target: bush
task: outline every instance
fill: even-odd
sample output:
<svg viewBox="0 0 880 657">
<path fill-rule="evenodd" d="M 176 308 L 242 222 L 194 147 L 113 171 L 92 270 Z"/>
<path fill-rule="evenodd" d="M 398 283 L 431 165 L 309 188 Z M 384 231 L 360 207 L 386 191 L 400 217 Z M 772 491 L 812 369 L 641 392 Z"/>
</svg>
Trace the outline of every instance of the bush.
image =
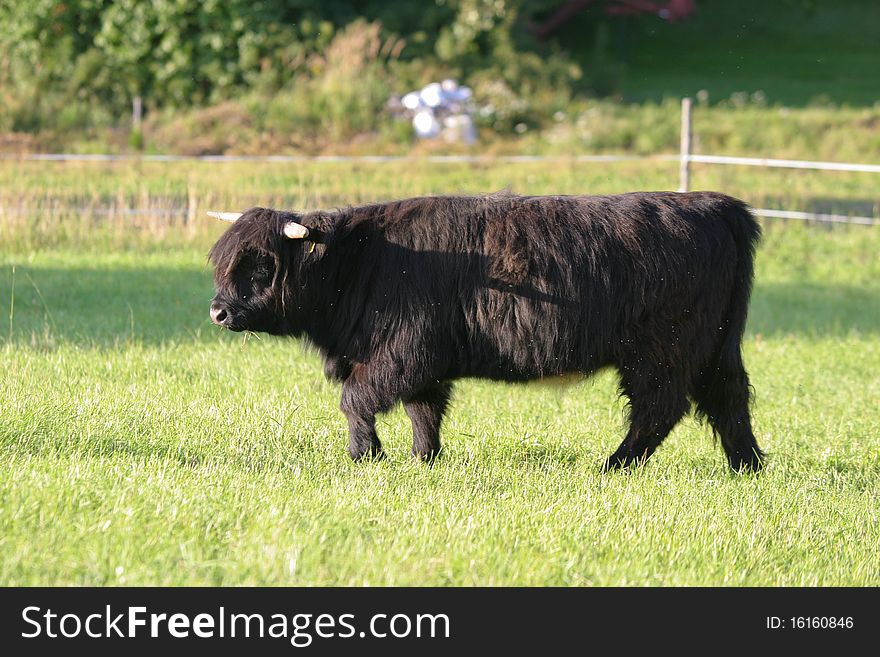
<svg viewBox="0 0 880 657">
<path fill-rule="evenodd" d="M 365 132 L 377 132 L 386 119 L 383 109 L 394 86 L 394 67 L 404 43 L 395 37 L 383 38 L 380 24 L 357 20 L 338 32 L 323 52 L 309 57 L 292 80 L 280 92 L 269 95 L 252 95 L 246 103 L 254 117 L 256 130 L 288 135 L 293 143 L 313 145 L 324 140 L 341 141 Z"/>
</svg>

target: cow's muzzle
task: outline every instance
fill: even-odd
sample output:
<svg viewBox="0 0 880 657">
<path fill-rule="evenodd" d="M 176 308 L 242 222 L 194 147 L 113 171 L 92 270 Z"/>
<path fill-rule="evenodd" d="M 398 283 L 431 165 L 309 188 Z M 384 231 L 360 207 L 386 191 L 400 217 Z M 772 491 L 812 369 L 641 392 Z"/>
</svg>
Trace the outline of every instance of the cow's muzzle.
<svg viewBox="0 0 880 657">
<path fill-rule="evenodd" d="M 231 316 L 227 308 L 216 301 L 213 301 L 210 308 L 210 316 L 213 323 L 222 327 L 229 327 Z"/>
</svg>

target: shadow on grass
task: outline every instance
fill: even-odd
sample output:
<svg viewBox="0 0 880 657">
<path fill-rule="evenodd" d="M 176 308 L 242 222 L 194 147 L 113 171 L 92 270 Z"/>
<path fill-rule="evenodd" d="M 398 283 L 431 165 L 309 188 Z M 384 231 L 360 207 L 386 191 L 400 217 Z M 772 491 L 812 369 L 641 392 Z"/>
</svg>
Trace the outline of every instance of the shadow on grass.
<svg viewBox="0 0 880 657">
<path fill-rule="evenodd" d="M 180 340 L 216 340 L 218 330 L 210 322 L 207 309 L 214 292 L 209 268 L 134 268 L 104 269 L 72 268 L 57 269 L 17 265 L 15 274 L 13 311 L 10 319 L 10 302 L 12 298 L 12 275 L 9 269 L 0 274 L 0 312 L 7 321 L 0 334 L 18 343 L 50 346 L 59 343 L 108 346 L 129 342 L 156 344 Z"/>
<path fill-rule="evenodd" d="M 756 207 L 777 209 L 795 209 L 806 212 L 824 214 L 835 214 L 847 216 L 863 216 L 874 217 L 877 211 L 877 199 L 872 197 L 862 198 L 819 196 L 807 195 L 798 197 L 799 205 L 793 208 L 791 197 L 782 195 L 763 195 L 754 200 Z M 827 223 L 823 224 L 817 222 L 812 224 L 816 228 L 820 228 L 829 231 L 839 228 L 840 224 Z M 786 220 L 775 220 L 784 222 Z"/>
<path fill-rule="evenodd" d="M 844 336 L 854 331 L 866 334 L 877 334 L 880 329 L 880 294 L 864 287 L 841 285 L 822 285 L 811 283 L 778 283 L 766 285 L 757 285 L 752 300 L 749 318 L 749 333 L 767 336 L 798 334 L 812 336 Z"/>
<path fill-rule="evenodd" d="M 209 321 L 208 308 L 213 292 L 209 268 L 77 269 L 34 268 L 22 265 L 16 267 L 13 311 L 10 319 L 10 303 L 13 297 L 11 270 L 0 271 L 0 315 L 5 321 L 0 326 L 0 340 L 8 340 L 11 334 L 14 343 L 48 347 L 61 343 L 102 346 L 115 346 L 128 343 L 161 344 L 172 341 L 217 341 L 218 331 Z M 785 283 L 758 284 L 753 296 L 749 324 L 750 333 L 768 336 L 791 334 L 814 336 L 842 336 L 854 331 L 869 334 L 880 332 L 880 295 L 869 289 L 856 286 Z"/>
</svg>

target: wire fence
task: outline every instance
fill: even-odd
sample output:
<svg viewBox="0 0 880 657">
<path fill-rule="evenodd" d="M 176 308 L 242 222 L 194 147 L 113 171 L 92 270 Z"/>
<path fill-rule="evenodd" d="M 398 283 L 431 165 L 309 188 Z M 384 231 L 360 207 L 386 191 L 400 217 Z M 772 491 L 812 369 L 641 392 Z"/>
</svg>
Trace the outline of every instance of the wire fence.
<svg viewBox="0 0 880 657">
<path fill-rule="evenodd" d="M 691 164 L 760 167 L 845 172 L 880 173 L 880 164 L 818 161 L 697 154 L 692 152 L 693 135 L 691 99 L 685 98 L 682 102 L 680 151 L 678 155 L 665 154 L 643 155 L 590 154 L 574 155 L 479 155 L 469 154 L 412 156 L 390 155 L 207 155 L 198 156 L 145 154 L 72 154 L 68 153 L 0 154 L 0 160 L 63 162 L 195 162 L 218 163 L 250 162 L 261 163 L 374 163 L 425 162 L 439 164 L 451 163 L 472 164 L 545 162 L 601 163 L 624 162 L 679 162 L 679 192 L 690 190 Z M 754 213 L 761 217 L 835 224 L 848 224 L 870 226 L 880 223 L 877 217 L 763 208 L 754 208 Z M 122 207 L 106 211 L 110 213 L 132 216 L 152 213 L 151 209 Z M 175 209 L 163 208 L 163 213 L 185 215 L 191 211 L 187 208 Z M 17 214 L 25 209 L 0 208 L 0 214 Z M 92 214 L 101 211 L 90 207 Z"/>
<path fill-rule="evenodd" d="M 18 155 L 0 154 L 1 160 L 85 162 L 210 162 L 309 163 L 332 162 L 369 163 L 425 162 L 432 163 L 463 163 L 467 164 L 535 162 L 593 162 L 662 161 L 671 162 L 679 160 L 679 156 L 669 154 L 643 155 L 590 154 L 576 155 L 473 155 L 469 154 L 408 156 L 404 155 L 318 155 L 314 156 L 294 155 L 206 155 L 198 156 L 164 155 L 88 154 L 44 153 Z"/>
<path fill-rule="evenodd" d="M 690 171 L 692 163 L 720 165 L 751 166 L 767 168 L 778 168 L 829 171 L 880 173 L 880 164 L 852 163 L 765 158 L 711 155 L 696 154 L 692 153 L 693 134 L 692 115 L 692 102 L 690 98 L 683 98 L 681 105 L 681 131 L 679 161 L 679 191 L 685 192 L 690 189 Z M 760 217 L 788 219 L 826 223 L 841 223 L 871 226 L 880 223 L 876 217 L 806 212 L 763 208 L 753 208 L 754 213 Z"/>
</svg>

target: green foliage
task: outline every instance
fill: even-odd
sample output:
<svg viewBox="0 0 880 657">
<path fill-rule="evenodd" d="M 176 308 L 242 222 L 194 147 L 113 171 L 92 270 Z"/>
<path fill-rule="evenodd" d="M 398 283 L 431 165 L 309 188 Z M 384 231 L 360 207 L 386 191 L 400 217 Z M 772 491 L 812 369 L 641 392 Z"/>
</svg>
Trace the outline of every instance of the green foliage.
<svg viewBox="0 0 880 657">
<path fill-rule="evenodd" d="M 393 37 L 384 40 L 379 24 L 357 20 L 339 31 L 324 51 L 309 58 L 306 65 L 311 74 L 296 76 L 270 103 L 267 127 L 278 128 L 278 124 L 289 121 L 291 130 L 319 133 L 334 141 L 350 138 L 359 133 L 374 131 L 382 120 L 381 111 L 393 89 L 391 68 L 404 44 Z"/>
<path fill-rule="evenodd" d="M 129 136 L 129 146 L 132 150 L 139 151 L 143 150 L 144 145 L 144 141 L 143 134 L 142 130 L 137 129 L 133 129 Z"/>
<path fill-rule="evenodd" d="M 7 3 L 0 14 L 0 44 L 10 53 L 6 81 L 37 102 L 49 94 L 58 106 L 75 97 L 94 97 L 118 116 L 123 115 L 134 95 L 143 95 L 152 106 L 188 107 L 226 98 L 246 86 L 265 87 L 271 80 L 291 74 L 305 54 L 322 49 L 333 35 L 333 23 L 314 18 L 321 7 L 321 2 L 251 2 L 247 0 L 159 0 L 147 3 L 130 0 L 107 2 L 99 0 L 41 0 L 31 3 Z M 13 128 L 28 127 L 25 116 L 27 103 L 22 103 L 20 123 Z"/>
<path fill-rule="evenodd" d="M 142 144 L 145 149 L 191 153 L 348 150 L 364 144 L 381 151 L 411 144 L 411 134 L 382 110 L 389 95 L 417 89 L 429 81 L 453 77 L 473 87 L 481 140 L 526 133 L 517 145 L 531 147 L 536 132 L 562 144 L 567 129 L 571 150 L 626 150 L 645 152 L 674 147 L 676 109 L 664 100 L 687 95 L 698 97 L 702 107 L 725 106 L 748 115 L 759 106 L 793 104 L 818 110 L 849 104 L 868 109 L 877 99 L 872 80 L 880 63 L 873 26 L 880 17 L 880 6 L 872 0 L 839 3 L 700 0 L 699 11 L 683 23 L 669 24 L 650 14 L 628 19 L 609 18 L 598 1 L 576 15 L 542 42 L 534 29 L 560 8 L 560 0 L 437 0 L 417 3 L 400 0 L 229 0 L 117 0 L 37 0 L 0 3 L 0 132 L 33 132 L 40 148 L 126 149 L 132 97 L 143 96 L 146 112 Z M 722 143 L 735 150 L 761 147 L 761 130 L 724 120 Z M 644 116 L 624 103 L 594 103 L 595 96 L 645 102 Z M 227 114 L 243 117 L 224 133 L 216 118 Z M 817 146 L 828 149 L 824 135 L 816 134 Z M 795 131 L 795 142 L 808 141 Z"/>
<path fill-rule="evenodd" d="M 269 107 L 270 122 L 289 122 L 304 130 L 328 130 L 336 139 L 377 128 L 377 116 L 391 92 L 403 92 L 426 81 L 425 74 L 472 76 L 480 89 L 496 79 L 518 98 L 554 97 L 555 106 L 567 99 L 570 80 L 579 76 L 579 69 L 557 53 L 545 60 L 536 53 L 537 44 L 519 38 L 525 33 L 517 17 L 524 0 L 441 0 L 422 11 L 414 11 L 411 3 L 286 1 L 159 0 L 147 3 L 131 0 L 41 0 L 33 3 L 7 3 L 0 12 L 0 47 L 7 51 L 0 84 L 19 100 L 9 106 L 8 130 L 96 128 L 126 117 L 133 96 L 142 95 L 150 109 L 199 107 L 248 94 L 260 97 L 282 96 Z M 541 112 L 530 106 L 524 113 L 500 106 L 498 116 L 488 111 L 489 120 L 506 124 Z M 73 114 L 56 122 L 56 112 L 74 102 L 78 107 Z M 403 48 L 411 36 L 411 53 Z M 290 115 L 278 110 L 290 106 Z"/>
</svg>

